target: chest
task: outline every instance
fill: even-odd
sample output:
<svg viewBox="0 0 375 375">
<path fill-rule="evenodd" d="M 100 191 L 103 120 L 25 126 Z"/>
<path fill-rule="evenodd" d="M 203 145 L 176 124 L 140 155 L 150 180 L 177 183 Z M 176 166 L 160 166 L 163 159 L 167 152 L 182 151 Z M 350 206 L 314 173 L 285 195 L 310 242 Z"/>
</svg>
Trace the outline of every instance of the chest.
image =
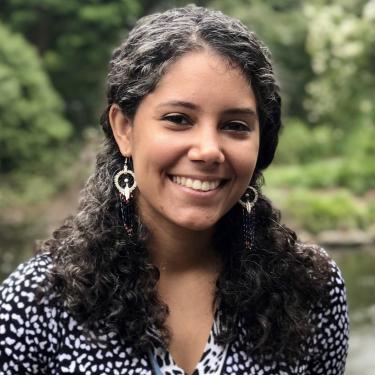
<svg viewBox="0 0 375 375">
<path fill-rule="evenodd" d="M 131 374 L 156 375 L 149 357 L 134 358 L 124 353 L 99 352 L 84 353 L 68 352 L 58 354 L 46 369 L 45 374 L 56 375 L 64 373 L 69 374 L 82 375 L 107 374 L 120 375 Z M 193 373 L 195 375 L 212 375 L 216 374 L 229 375 L 257 375 L 261 374 L 266 375 L 307 375 L 306 369 L 307 365 L 302 364 L 297 367 L 289 368 L 281 363 L 264 364 L 254 361 L 243 352 L 235 352 L 229 348 L 226 354 L 223 362 L 223 366 L 220 371 L 221 355 L 218 356 L 214 349 L 208 351 L 203 355 L 201 360 L 197 365 Z M 165 355 L 158 358 L 158 362 L 162 374 L 166 374 L 185 375 L 185 373 L 175 362 L 170 360 L 169 355 Z"/>
<path fill-rule="evenodd" d="M 135 374 L 156 375 L 148 353 L 142 356 L 135 355 L 131 348 L 121 344 L 115 336 L 108 335 L 103 341 L 103 345 L 96 345 L 86 339 L 80 332 L 79 327 L 70 324 L 70 330 L 68 325 L 59 338 L 59 345 L 56 352 L 48 354 L 47 366 L 42 373 L 53 375 L 62 374 L 62 373 L 80 375 L 108 374 L 115 375 Z M 218 344 L 216 338 L 218 327 L 216 322 L 212 328 L 202 354 L 192 373 L 196 375 L 212 375 L 217 374 L 228 375 L 232 374 L 241 375 L 287 375 L 301 375 L 306 374 L 306 364 L 302 363 L 298 366 L 288 367 L 284 363 L 272 361 L 265 362 L 257 361 L 245 352 L 241 340 L 236 340 L 227 347 Z M 156 347 L 153 355 L 159 365 L 162 374 L 186 375 L 184 371 L 176 362 L 171 352 Z"/>
</svg>

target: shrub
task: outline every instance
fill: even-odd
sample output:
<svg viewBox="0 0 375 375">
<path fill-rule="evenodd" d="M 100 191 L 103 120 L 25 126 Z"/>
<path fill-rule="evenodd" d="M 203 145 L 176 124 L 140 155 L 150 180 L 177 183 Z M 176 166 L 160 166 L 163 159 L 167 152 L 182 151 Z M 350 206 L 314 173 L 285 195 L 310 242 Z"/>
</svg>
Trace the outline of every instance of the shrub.
<svg viewBox="0 0 375 375">
<path fill-rule="evenodd" d="M 336 144 L 335 140 L 336 134 L 329 126 L 323 126 L 323 125 L 312 128 L 298 119 L 294 118 L 286 121 L 284 130 L 280 139 L 280 143 L 276 153 L 275 162 L 281 164 L 297 164 L 306 163 L 328 157 L 333 156 L 337 150 L 334 146 Z"/>
<path fill-rule="evenodd" d="M 374 157 L 369 157 L 364 156 L 360 157 L 354 158 L 347 157 L 345 161 L 339 170 L 337 176 L 337 186 L 347 187 L 354 192 L 358 194 L 362 194 L 371 189 L 375 189 L 375 162 Z"/>
<path fill-rule="evenodd" d="M 310 163 L 305 165 L 288 165 L 282 166 L 280 165 L 274 166 L 265 172 L 265 176 L 267 184 L 274 187 L 286 187 L 293 188 L 297 187 L 310 188 L 332 188 L 336 186 L 339 172 L 343 164 L 343 159 L 328 159 Z"/>
<path fill-rule="evenodd" d="M 63 118 L 63 103 L 54 89 L 47 75 L 42 68 L 42 64 L 34 48 L 26 42 L 21 35 L 11 33 L 5 26 L 0 23 L 0 111 L 1 115 L 0 150 L 0 172 L 6 174 L 16 169 L 30 173 L 35 172 L 36 168 L 40 169 L 47 168 L 54 160 L 56 148 L 61 147 L 70 137 L 73 127 Z"/>
<path fill-rule="evenodd" d="M 71 141 L 72 125 L 63 117 L 64 104 L 50 82 L 48 75 L 44 72 L 39 56 L 32 46 L 20 35 L 10 32 L 5 26 L 0 23 L 0 127 L 0 169 L 2 184 L 0 192 L 0 206 L 10 205 L 15 200 L 33 201 L 47 197 L 55 190 L 64 173 L 64 167 L 72 157 L 72 147 L 71 142 L 67 146 L 67 141 Z"/>
<path fill-rule="evenodd" d="M 313 162 L 303 165 L 275 165 L 265 172 L 265 176 L 267 184 L 274 187 L 291 188 L 307 188 L 314 189 L 326 188 L 330 189 L 339 187 L 348 189 L 357 194 L 362 194 L 375 187 L 375 174 L 374 161 L 372 156 L 357 156 L 356 155 L 332 159 L 325 159 Z"/>
<path fill-rule="evenodd" d="M 293 220 L 299 223 L 303 228 L 313 233 L 317 233 L 323 230 L 330 229 L 339 229 L 362 228 L 366 227 L 369 223 L 369 210 L 360 202 L 347 191 L 341 190 L 329 195 L 318 192 L 311 192 L 304 190 L 296 190 L 298 191 L 289 192 L 285 202 L 285 208 L 291 216 Z"/>
</svg>

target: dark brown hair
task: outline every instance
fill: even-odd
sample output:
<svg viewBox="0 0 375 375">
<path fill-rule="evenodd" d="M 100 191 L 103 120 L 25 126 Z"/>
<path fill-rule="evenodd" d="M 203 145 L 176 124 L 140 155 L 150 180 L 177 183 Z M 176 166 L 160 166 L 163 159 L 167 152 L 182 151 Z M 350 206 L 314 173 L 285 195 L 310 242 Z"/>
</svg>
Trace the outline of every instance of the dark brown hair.
<svg viewBox="0 0 375 375">
<path fill-rule="evenodd" d="M 210 47 L 241 70 L 256 94 L 261 129 L 259 157 L 252 182 L 260 190 L 262 183 L 262 172 L 273 160 L 281 125 L 279 89 L 273 72 L 268 49 L 242 23 L 219 12 L 195 6 L 187 6 L 142 18 L 119 48 L 114 51 L 110 64 L 108 78 L 108 105 L 100 121 L 106 136 L 104 146 L 97 158 L 96 170 L 83 191 L 78 213 L 55 232 L 53 238 L 45 242 L 42 250 L 52 252 L 54 267 L 50 279 L 59 299 L 74 317 L 91 332 L 118 331 L 126 342 L 138 350 L 145 350 L 154 340 L 167 346 L 169 334 L 164 324 L 169 308 L 159 300 L 157 289 L 159 270 L 151 263 L 147 249 L 148 230 L 136 216 L 138 224 L 136 238 L 129 238 L 122 226 L 118 196 L 113 185 L 113 175 L 122 168 L 123 158 L 115 142 L 108 119 L 108 111 L 111 104 L 117 103 L 128 116 L 133 116 L 143 98 L 153 90 L 170 64 L 188 51 Z M 293 231 L 280 224 L 280 215 L 262 193 L 254 209 L 255 242 L 251 252 L 247 251 L 237 239 L 241 238 L 241 211 L 237 204 L 217 224 L 217 250 L 222 258 L 224 269 L 217 282 L 216 298 L 223 313 L 223 327 L 220 337 L 224 343 L 238 335 L 238 321 L 245 329 L 249 352 L 262 354 L 270 352 L 289 357 L 300 355 L 305 341 L 311 332 L 309 313 L 312 305 L 323 299 L 328 273 L 327 260 L 315 248 L 300 245 Z"/>
</svg>

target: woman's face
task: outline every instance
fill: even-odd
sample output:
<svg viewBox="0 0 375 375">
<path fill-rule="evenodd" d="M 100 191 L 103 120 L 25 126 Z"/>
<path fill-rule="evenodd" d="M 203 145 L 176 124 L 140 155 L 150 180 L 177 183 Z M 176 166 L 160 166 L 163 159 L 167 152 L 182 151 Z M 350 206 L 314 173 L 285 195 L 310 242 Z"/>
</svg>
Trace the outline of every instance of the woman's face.
<svg viewBox="0 0 375 375">
<path fill-rule="evenodd" d="M 259 123 L 255 96 L 247 81 L 239 69 L 229 65 L 227 61 L 214 52 L 208 50 L 186 54 L 171 65 L 154 90 L 142 100 L 133 119 L 126 118 L 120 110 L 112 108 L 110 118 L 116 139 L 122 154 L 132 156 L 135 175 L 138 186 L 137 201 L 141 216 L 147 224 L 165 224 L 175 227 L 199 231 L 211 229 L 218 221 L 240 198 L 249 183 L 256 164 L 259 146 Z"/>
</svg>

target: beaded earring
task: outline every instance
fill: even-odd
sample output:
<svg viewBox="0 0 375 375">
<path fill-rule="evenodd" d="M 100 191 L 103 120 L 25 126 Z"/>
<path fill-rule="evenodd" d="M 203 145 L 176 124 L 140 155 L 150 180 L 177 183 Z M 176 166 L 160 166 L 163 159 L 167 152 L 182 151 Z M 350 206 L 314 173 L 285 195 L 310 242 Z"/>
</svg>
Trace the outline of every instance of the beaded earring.
<svg viewBox="0 0 375 375">
<path fill-rule="evenodd" d="M 134 206 L 133 191 L 136 189 L 137 185 L 134 172 L 131 168 L 131 158 L 125 157 L 124 167 L 121 171 L 117 172 L 114 178 L 114 183 L 116 188 L 120 194 L 120 199 L 121 211 L 124 227 L 129 237 L 133 236 L 134 228 L 134 215 L 135 211 Z"/>
<path fill-rule="evenodd" d="M 248 186 L 244 194 L 240 199 L 239 202 L 243 208 L 243 235 L 244 245 L 247 250 L 251 250 L 254 245 L 255 237 L 254 214 L 253 208 L 258 199 L 258 192 L 253 186 Z"/>
</svg>

